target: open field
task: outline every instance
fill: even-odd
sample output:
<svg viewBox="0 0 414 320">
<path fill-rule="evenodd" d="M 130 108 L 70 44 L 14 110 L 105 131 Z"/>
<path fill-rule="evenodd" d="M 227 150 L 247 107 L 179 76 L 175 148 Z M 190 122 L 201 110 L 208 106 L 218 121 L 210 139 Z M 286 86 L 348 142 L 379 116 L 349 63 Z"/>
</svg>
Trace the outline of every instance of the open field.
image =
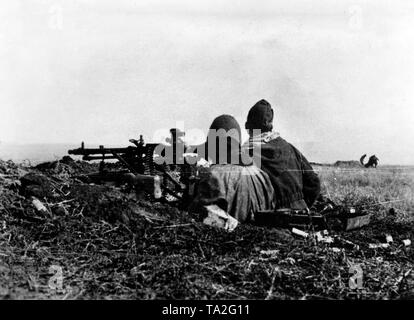
<svg viewBox="0 0 414 320">
<path fill-rule="evenodd" d="M 22 190 L 19 179 L 28 172 L 41 172 L 33 168 L 20 167 L 13 164 L 0 162 L 0 298 L 13 299 L 210 299 L 387 299 L 414 298 L 414 248 L 401 246 L 401 240 L 414 238 L 414 169 L 405 167 L 381 167 L 377 169 L 343 168 L 328 166 L 315 166 L 323 182 L 323 193 L 334 201 L 359 207 L 374 214 L 373 222 L 362 230 L 335 233 L 360 247 L 335 246 L 310 242 L 296 244 L 290 231 L 258 227 L 251 225 L 240 226 L 231 234 L 203 225 L 200 218 L 168 205 L 135 198 L 111 187 L 81 184 L 70 178 L 70 174 L 92 170 L 91 165 L 77 163 L 72 165 L 56 163 L 41 170 L 47 179 L 42 182 L 40 190 L 31 190 L 47 195 L 42 199 L 49 213 L 39 213 L 34 209 L 26 190 Z M 362 286 L 357 290 L 348 284 L 356 265 L 362 270 Z M 393 235 L 394 243 L 387 249 L 369 249 L 368 244 L 384 242 L 385 233 Z M 396 212 L 389 215 L 391 207 Z"/>
<path fill-rule="evenodd" d="M 354 168 L 345 168 L 326 166 L 315 166 L 314 169 L 318 171 L 322 181 L 322 192 L 336 202 L 354 206 L 361 205 L 367 206 L 380 203 L 382 206 L 373 206 L 378 208 L 378 215 L 385 214 L 391 207 L 399 211 L 398 219 L 410 221 L 414 218 L 414 167 L 392 166 L 379 167 L 376 169 Z"/>
</svg>

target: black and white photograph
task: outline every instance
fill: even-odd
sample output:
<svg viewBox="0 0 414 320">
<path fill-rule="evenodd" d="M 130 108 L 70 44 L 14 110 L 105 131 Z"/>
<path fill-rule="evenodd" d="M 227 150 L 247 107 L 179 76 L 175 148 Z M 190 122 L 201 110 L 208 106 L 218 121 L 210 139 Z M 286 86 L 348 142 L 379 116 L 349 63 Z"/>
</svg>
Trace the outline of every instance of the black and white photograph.
<svg viewBox="0 0 414 320">
<path fill-rule="evenodd" d="M 17 0 L 0 2 L 0 300 L 103 300 L 162 301 L 150 314 L 172 319 L 246 316 L 255 314 L 254 302 L 297 300 L 414 300 L 414 5 L 413 1 L 359 0 L 276 0 Z"/>
</svg>

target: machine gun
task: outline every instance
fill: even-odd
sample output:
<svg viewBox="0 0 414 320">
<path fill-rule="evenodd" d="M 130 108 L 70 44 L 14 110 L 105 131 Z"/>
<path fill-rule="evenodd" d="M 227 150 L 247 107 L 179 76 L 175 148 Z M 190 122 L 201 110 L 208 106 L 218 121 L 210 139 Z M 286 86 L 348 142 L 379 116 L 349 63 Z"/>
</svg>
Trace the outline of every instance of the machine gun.
<svg viewBox="0 0 414 320">
<path fill-rule="evenodd" d="M 130 146 L 123 148 L 106 148 L 102 145 L 97 148 L 86 148 L 83 141 L 80 148 L 69 150 L 67 154 L 74 155 L 80 155 L 84 161 L 90 161 L 101 160 L 99 171 L 101 172 L 105 171 L 105 161 L 115 159 L 122 163 L 129 171 L 135 174 L 143 174 L 147 171 L 153 171 L 154 168 L 153 163 L 153 156 L 155 148 L 159 144 L 145 144 L 141 134 L 140 140 L 130 139 L 130 142 L 136 146 Z"/>
<path fill-rule="evenodd" d="M 132 139 L 128 140 L 134 145 L 123 148 L 105 148 L 103 145 L 98 148 L 86 148 L 83 141 L 81 147 L 67 152 L 71 155 L 80 155 L 84 161 L 100 161 L 99 172 L 76 177 L 85 182 L 103 183 L 107 182 L 124 183 L 132 184 L 138 192 L 144 191 L 151 194 L 154 198 L 158 199 L 162 198 L 169 201 L 180 200 L 186 200 L 191 197 L 194 189 L 193 185 L 197 180 L 197 172 L 196 168 L 177 156 L 177 149 L 184 146 L 179 144 L 184 142 L 179 138 L 184 134 L 176 129 L 170 129 L 171 139 L 166 139 L 171 144 L 167 146 L 155 143 L 145 143 L 142 134 L 139 140 Z M 163 146 L 167 148 L 172 148 L 173 160 L 180 160 L 165 164 L 158 164 L 154 159 L 163 155 L 156 152 L 158 146 Z M 122 170 L 107 170 L 108 165 L 106 160 L 118 160 L 117 166 L 121 165 Z"/>
</svg>

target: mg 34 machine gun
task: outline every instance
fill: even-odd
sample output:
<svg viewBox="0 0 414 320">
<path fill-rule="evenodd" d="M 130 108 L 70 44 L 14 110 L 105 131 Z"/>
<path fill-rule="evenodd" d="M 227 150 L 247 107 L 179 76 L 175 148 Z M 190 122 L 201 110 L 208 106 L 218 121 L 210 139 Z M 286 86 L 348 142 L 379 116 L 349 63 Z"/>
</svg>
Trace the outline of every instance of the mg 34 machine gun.
<svg viewBox="0 0 414 320">
<path fill-rule="evenodd" d="M 82 181 L 92 183 L 100 183 L 111 182 L 132 185 L 139 194 L 145 192 L 151 195 L 156 199 L 163 199 L 169 201 L 186 201 L 193 196 L 194 185 L 197 180 L 197 170 L 195 166 L 190 164 L 186 161 L 184 156 L 185 146 L 181 137 L 185 134 L 177 129 L 170 129 L 171 138 L 166 140 L 171 144 L 167 145 L 154 143 L 145 143 L 142 134 L 139 140 L 132 139 L 128 141 L 134 145 L 123 148 L 105 148 L 103 145 L 98 148 L 85 148 L 83 141 L 80 148 L 67 151 L 71 155 L 80 155 L 84 161 L 100 161 L 99 170 L 98 172 L 76 177 Z M 170 154 L 167 162 L 157 161 L 157 158 L 166 158 L 166 153 Z M 116 164 L 110 164 L 106 162 L 108 160 L 117 160 Z M 110 167 L 115 167 L 118 169 L 107 169 Z M 193 153 L 191 157 L 197 157 Z"/>
</svg>

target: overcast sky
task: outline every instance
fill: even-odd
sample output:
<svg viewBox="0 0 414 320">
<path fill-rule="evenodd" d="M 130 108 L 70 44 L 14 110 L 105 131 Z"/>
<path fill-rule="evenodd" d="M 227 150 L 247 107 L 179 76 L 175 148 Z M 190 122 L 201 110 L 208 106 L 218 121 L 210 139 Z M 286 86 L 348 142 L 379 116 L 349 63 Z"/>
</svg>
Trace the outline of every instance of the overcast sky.
<svg viewBox="0 0 414 320">
<path fill-rule="evenodd" d="M 155 1 L 94 1 L 0 0 L 0 141 L 26 143 L 74 143 L 127 145 L 129 138 L 143 134 L 148 141 L 157 139 L 156 132 L 177 125 L 190 132 L 190 139 L 198 132 L 205 132 L 215 116 L 224 113 L 233 114 L 243 125 L 249 108 L 259 99 L 266 98 L 275 109 L 275 127 L 285 139 L 297 145 L 311 161 L 331 162 L 337 160 L 358 159 L 363 153 L 376 154 L 384 164 L 414 164 L 414 1 L 271 1 L 245 0 L 227 1 L 197 0 Z"/>
</svg>

